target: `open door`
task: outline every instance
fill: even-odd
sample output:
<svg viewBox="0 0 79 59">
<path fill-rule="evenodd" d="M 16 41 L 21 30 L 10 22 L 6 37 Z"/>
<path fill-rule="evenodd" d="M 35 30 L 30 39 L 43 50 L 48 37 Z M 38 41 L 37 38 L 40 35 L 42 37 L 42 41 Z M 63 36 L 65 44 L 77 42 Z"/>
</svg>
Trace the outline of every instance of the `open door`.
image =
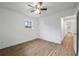
<svg viewBox="0 0 79 59">
<path fill-rule="evenodd" d="M 65 35 L 69 32 L 71 32 L 73 35 L 74 43 L 73 41 L 74 45 L 74 49 L 76 54 L 77 52 L 77 22 L 76 15 L 73 15 L 71 16 L 62 17 L 61 20 L 61 24 L 62 28 L 61 26 L 62 30 L 62 39 L 63 39 Z"/>
</svg>

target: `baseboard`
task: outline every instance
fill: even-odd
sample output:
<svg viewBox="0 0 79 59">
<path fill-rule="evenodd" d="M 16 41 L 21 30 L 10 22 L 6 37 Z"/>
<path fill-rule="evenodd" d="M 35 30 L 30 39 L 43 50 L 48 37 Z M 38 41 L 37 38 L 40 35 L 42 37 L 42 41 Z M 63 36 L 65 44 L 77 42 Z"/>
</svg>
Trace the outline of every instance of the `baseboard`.
<svg viewBox="0 0 79 59">
<path fill-rule="evenodd" d="M 11 47 L 21 44 L 27 42 L 31 41 L 36 39 L 37 38 L 33 39 L 32 39 L 24 41 L 19 42 L 12 45 L 11 45 L 4 47 L 0 48 L 0 50 Z"/>
</svg>

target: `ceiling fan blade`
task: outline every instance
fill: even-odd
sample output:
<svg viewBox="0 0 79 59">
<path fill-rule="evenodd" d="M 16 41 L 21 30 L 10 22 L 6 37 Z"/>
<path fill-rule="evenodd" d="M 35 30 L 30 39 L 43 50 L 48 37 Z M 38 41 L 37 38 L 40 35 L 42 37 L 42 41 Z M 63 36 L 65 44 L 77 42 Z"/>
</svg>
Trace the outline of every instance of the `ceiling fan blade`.
<svg viewBox="0 0 79 59">
<path fill-rule="evenodd" d="M 39 2 L 37 3 L 41 6 L 43 2 Z"/>
<path fill-rule="evenodd" d="M 47 8 L 42 8 L 39 10 L 47 10 Z"/>
<path fill-rule="evenodd" d="M 31 5 L 27 5 L 33 8 L 35 8 L 35 7 Z"/>
<path fill-rule="evenodd" d="M 36 10 L 31 10 L 31 12 L 34 12 Z"/>
</svg>

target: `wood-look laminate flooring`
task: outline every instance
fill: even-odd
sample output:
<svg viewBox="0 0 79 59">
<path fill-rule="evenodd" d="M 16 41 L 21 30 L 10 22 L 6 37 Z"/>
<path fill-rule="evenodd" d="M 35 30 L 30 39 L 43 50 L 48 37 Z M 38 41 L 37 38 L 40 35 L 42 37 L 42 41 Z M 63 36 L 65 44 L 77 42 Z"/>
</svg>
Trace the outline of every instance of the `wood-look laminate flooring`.
<svg viewBox="0 0 79 59">
<path fill-rule="evenodd" d="M 40 39 L 36 39 L 34 40 L 20 44 L 16 45 L 17 46 L 13 46 L 6 48 L 5 48 L 1 50 L 0 51 L 0 55 L 3 56 L 53 56 L 56 55 L 54 56 L 58 55 L 56 56 L 62 55 L 60 56 L 67 55 L 72 55 L 74 54 L 69 54 L 69 52 L 63 53 L 65 52 L 65 48 L 64 50 L 63 47 L 59 44 L 47 41 Z M 56 52 L 57 52 L 57 53 L 56 54 Z"/>
</svg>

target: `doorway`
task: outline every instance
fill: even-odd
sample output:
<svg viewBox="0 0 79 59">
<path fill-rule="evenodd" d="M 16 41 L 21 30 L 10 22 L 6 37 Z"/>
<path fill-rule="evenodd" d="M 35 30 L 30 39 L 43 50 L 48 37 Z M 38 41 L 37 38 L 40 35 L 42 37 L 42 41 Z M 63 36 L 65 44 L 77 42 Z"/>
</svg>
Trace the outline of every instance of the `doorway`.
<svg viewBox="0 0 79 59">
<path fill-rule="evenodd" d="M 71 32 L 73 35 L 73 41 L 74 45 L 73 43 L 74 46 L 75 54 L 77 54 L 77 22 L 76 15 L 73 15 L 71 16 L 62 17 L 61 20 L 61 24 L 62 28 L 61 26 L 62 30 L 62 39 L 63 39 L 65 35 L 69 32 Z"/>
</svg>

